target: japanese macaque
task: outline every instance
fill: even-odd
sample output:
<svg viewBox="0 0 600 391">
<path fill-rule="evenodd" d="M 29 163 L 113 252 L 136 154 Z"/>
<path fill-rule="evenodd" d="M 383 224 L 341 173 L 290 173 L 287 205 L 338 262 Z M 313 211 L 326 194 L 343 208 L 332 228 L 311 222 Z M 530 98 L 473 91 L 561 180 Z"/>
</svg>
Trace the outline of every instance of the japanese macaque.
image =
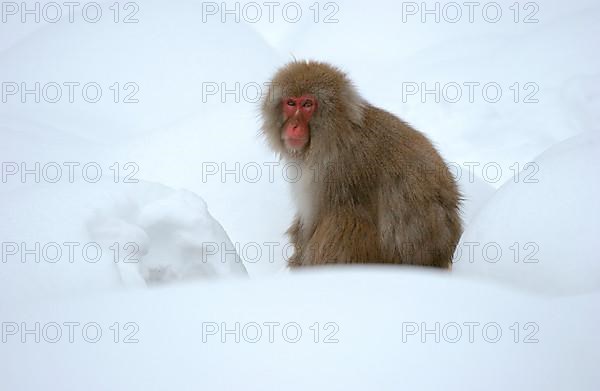
<svg viewBox="0 0 600 391">
<path fill-rule="evenodd" d="M 275 75 L 261 104 L 263 123 L 262 129 L 271 147 L 289 162 L 297 165 L 301 176 L 291 185 L 298 211 L 288 232 L 295 251 L 289 261 L 290 267 L 337 263 L 369 263 L 410 264 L 449 268 L 461 231 L 459 208 L 461 197 L 456 184 L 445 163 L 431 143 L 425 136 L 392 114 L 371 105 L 360 96 L 344 72 L 326 63 L 294 61 L 280 69 Z"/>
</svg>

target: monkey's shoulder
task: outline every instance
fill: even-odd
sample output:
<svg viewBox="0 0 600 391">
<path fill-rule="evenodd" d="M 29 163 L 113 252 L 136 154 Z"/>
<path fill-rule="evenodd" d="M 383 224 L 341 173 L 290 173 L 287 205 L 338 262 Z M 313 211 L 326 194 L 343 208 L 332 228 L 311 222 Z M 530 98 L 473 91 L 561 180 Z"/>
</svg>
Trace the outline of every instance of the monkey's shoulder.
<svg viewBox="0 0 600 391">
<path fill-rule="evenodd" d="M 423 160 L 431 162 L 433 160 L 437 164 L 442 162 L 441 157 L 429 139 L 422 133 L 394 114 L 383 109 L 371 105 L 367 105 L 364 112 L 363 122 L 362 127 L 366 133 L 364 136 L 369 142 L 365 143 L 367 148 L 372 148 L 371 154 L 375 154 L 378 159 L 390 159 L 395 160 L 400 159 L 401 164 L 422 164 Z"/>
</svg>

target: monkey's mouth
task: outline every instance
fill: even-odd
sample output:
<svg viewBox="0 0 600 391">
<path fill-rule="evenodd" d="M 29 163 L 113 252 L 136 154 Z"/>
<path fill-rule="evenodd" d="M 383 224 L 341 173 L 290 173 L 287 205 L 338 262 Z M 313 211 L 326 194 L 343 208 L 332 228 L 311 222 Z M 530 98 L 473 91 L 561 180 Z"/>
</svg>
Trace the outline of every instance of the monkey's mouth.
<svg viewBox="0 0 600 391">
<path fill-rule="evenodd" d="M 292 137 L 287 137 L 283 139 L 283 141 L 286 147 L 290 150 L 294 151 L 298 151 L 303 149 L 307 146 L 308 142 L 308 138 L 302 137 L 298 138 Z"/>
</svg>

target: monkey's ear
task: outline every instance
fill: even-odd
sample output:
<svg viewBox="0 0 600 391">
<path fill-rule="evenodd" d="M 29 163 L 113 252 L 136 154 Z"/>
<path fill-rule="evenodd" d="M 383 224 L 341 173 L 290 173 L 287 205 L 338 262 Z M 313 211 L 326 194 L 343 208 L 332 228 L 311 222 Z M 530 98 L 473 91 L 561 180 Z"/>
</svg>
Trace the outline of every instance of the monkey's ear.
<svg viewBox="0 0 600 391">
<path fill-rule="evenodd" d="M 281 103 L 283 95 L 282 88 L 274 82 L 269 82 L 271 83 L 267 83 L 268 88 L 261 98 L 261 106 L 263 117 L 270 115 L 280 108 Z"/>
<path fill-rule="evenodd" d="M 274 150 L 281 154 L 282 150 L 281 138 L 280 131 L 284 121 L 281 108 L 283 94 L 282 89 L 273 82 L 272 82 L 264 95 L 263 95 L 260 106 L 261 116 L 263 122 L 261 128 L 263 134 L 273 150 Z"/>
</svg>

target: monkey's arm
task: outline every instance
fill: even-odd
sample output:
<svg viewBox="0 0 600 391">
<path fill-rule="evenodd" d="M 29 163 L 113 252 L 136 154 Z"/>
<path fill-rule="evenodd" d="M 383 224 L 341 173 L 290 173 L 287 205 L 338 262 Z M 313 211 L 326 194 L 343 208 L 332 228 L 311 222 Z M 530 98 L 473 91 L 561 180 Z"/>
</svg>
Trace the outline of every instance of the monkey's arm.
<svg viewBox="0 0 600 391">
<path fill-rule="evenodd" d="M 294 253 L 288 261 L 288 267 L 293 268 L 298 267 L 302 265 L 301 258 L 302 260 L 302 247 L 300 241 L 300 235 L 301 225 L 300 220 L 297 216 L 290 227 L 287 231 L 290 241 L 294 247 Z"/>
</svg>

